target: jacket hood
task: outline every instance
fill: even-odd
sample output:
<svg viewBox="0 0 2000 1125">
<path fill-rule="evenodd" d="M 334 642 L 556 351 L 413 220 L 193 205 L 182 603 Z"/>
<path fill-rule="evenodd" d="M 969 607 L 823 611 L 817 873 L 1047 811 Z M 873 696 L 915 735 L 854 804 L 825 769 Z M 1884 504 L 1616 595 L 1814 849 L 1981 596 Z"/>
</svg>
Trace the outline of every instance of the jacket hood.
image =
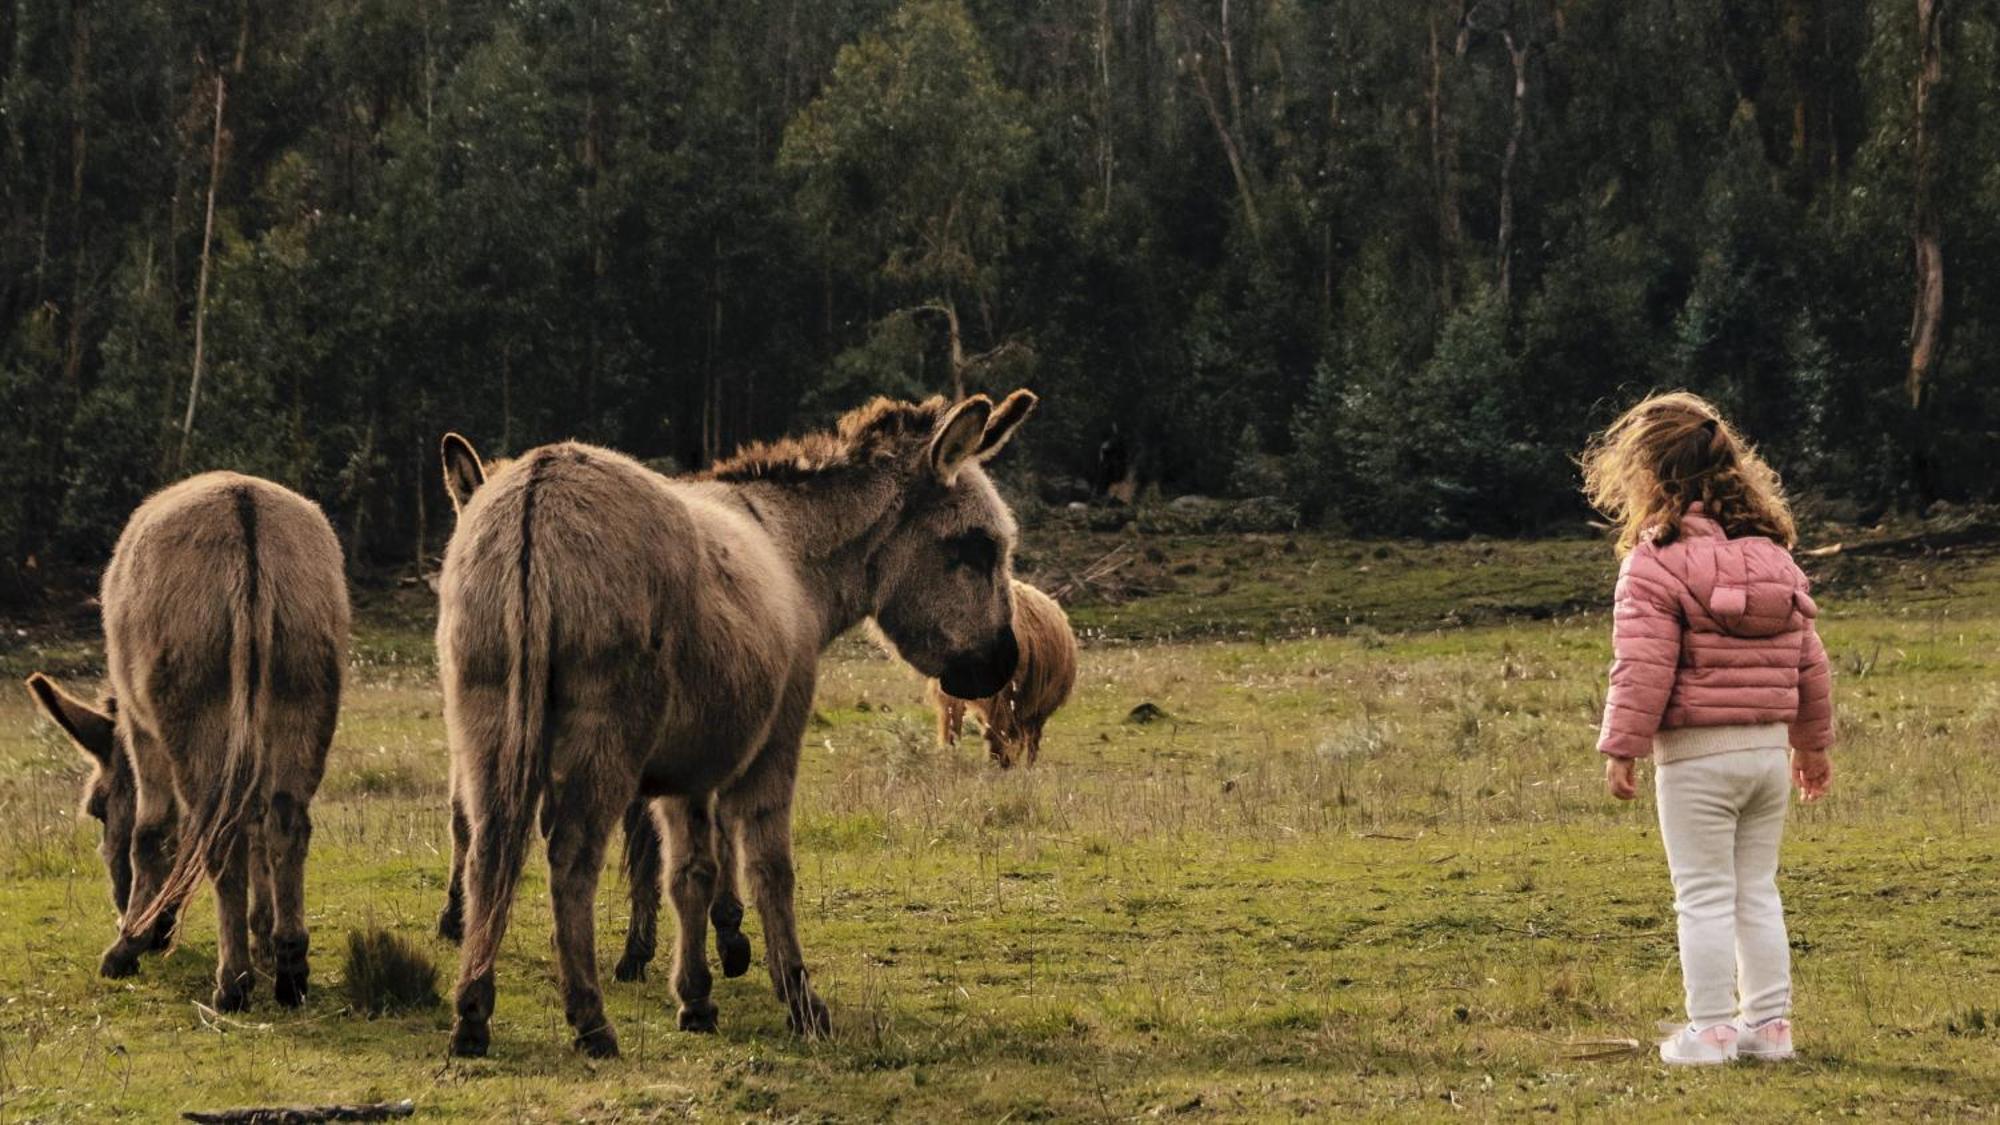
<svg viewBox="0 0 2000 1125">
<path fill-rule="evenodd" d="M 1694 508 L 1683 517 L 1678 566 L 1687 590 L 1724 632 L 1737 637 L 1765 637 L 1801 628 L 1817 616 L 1817 609 L 1807 592 L 1807 581 L 1786 549 L 1764 536 L 1729 539 L 1716 522 Z"/>
</svg>

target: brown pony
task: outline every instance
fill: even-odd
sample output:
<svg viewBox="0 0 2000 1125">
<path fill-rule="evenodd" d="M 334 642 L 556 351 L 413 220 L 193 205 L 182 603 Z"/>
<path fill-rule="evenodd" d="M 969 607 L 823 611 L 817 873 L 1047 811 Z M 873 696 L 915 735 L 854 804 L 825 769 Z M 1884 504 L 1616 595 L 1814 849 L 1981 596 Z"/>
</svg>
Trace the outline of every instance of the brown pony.
<svg viewBox="0 0 2000 1125">
<path fill-rule="evenodd" d="M 1019 763 L 1032 766 L 1038 758 L 1043 728 L 1049 717 L 1065 703 L 1073 688 L 1077 672 L 1077 642 L 1064 611 L 1051 597 L 1031 585 L 1015 579 L 1013 626 L 1020 652 L 1019 665 L 1013 679 L 997 694 L 970 702 L 947 693 L 936 680 L 930 681 L 930 695 L 938 716 L 939 745 L 956 746 L 960 733 L 968 704 L 981 717 L 991 758 L 1004 769 Z"/>
<path fill-rule="evenodd" d="M 120 935 L 103 956 L 100 972 L 115 979 L 136 973 L 140 953 L 171 945 L 180 907 L 206 874 L 214 881 L 219 913 L 219 960 L 214 1007 L 232 1011 L 246 1006 L 253 985 L 252 956 L 273 961 L 277 1001 L 294 1007 L 307 995 L 308 968 L 303 884 L 311 826 L 308 807 L 321 779 L 338 711 L 349 628 L 349 609 L 340 547 L 323 513 L 309 501 L 271 482 L 231 473 L 207 473 L 157 492 L 136 510 L 118 541 L 100 589 L 110 690 L 98 706 L 85 705 L 38 672 L 26 684 L 39 705 L 96 764 L 85 792 L 85 808 L 105 825 L 102 848 L 120 918 Z"/>
<path fill-rule="evenodd" d="M 876 401 L 843 417 L 834 432 L 750 449 L 699 478 L 670 480 L 615 452 L 571 442 L 533 449 L 472 492 L 447 550 L 440 583 L 439 649 L 456 805 L 464 817 L 464 935 L 451 1050 L 469 1056 L 488 1050 L 495 961 L 537 809 L 548 852 L 561 992 L 578 1048 L 601 1057 L 618 1051 L 597 984 L 592 907 L 609 834 L 637 797 L 652 798 L 672 864 L 665 880 L 679 921 L 674 981 L 683 1029 L 712 1031 L 717 1015 L 702 946 L 719 875 L 710 822 L 717 814 L 733 839 L 764 926 L 767 970 L 795 1032 L 820 1035 L 830 1028 L 826 1009 L 810 987 L 793 911 L 790 803 L 820 650 L 844 630 L 871 616 L 910 662 L 957 694 L 980 698 L 1000 689 L 1016 668 L 1009 576 L 1015 524 L 979 465 L 996 454 L 1036 404 L 1021 390 L 997 408 L 982 395 L 955 404 Z M 447 479 L 476 476 L 476 464 L 447 465 Z"/>
</svg>

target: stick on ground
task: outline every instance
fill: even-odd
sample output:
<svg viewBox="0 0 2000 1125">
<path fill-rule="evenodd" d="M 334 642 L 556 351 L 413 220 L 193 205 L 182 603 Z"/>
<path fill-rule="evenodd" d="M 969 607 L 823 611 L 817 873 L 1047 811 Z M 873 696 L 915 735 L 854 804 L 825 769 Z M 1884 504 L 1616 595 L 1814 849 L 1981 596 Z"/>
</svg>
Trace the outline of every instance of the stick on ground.
<svg viewBox="0 0 2000 1125">
<path fill-rule="evenodd" d="M 344 1105 L 239 1108 L 209 1111 L 189 1111 L 182 1114 L 184 1119 L 209 1125 L 306 1125 L 323 1122 L 362 1122 L 379 1121 L 413 1116 L 415 1107 L 412 1099 L 404 1099 L 399 1101 Z"/>
</svg>

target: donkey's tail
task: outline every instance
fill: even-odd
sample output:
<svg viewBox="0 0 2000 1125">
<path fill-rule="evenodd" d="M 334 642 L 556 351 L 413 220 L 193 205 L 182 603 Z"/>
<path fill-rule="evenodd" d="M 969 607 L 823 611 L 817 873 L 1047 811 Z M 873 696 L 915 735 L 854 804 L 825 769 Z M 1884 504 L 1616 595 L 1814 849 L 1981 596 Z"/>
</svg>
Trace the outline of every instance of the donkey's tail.
<svg viewBox="0 0 2000 1125">
<path fill-rule="evenodd" d="M 267 754 L 261 729 L 270 679 L 270 664 L 275 629 L 271 593 L 266 587 L 259 558 L 258 511 L 251 489 L 240 486 L 231 490 L 244 546 L 240 583 L 229 591 L 231 621 L 229 710 L 222 766 L 184 814 L 174 861 L 153 899 L 128 917 L 121 933 L 127 940 L 137 940 L 196 891 L 204 873 L 218 877 L 250 826 L 261 820 L 268 772 Z"/>
<path fill-rule="evenodd" d="M 528 835 L 548 780 L 547 710 L 550 678 L 551 612 L 548 576 L 536 569 L 534 527 L 536 493 L 542 483 L 546 460 L 538 457 L 531 461 L 521 493 L 519 550 L 512 603 L 504 613 L 509 665 L 506 717 L 498 751 L 488 763 L 468 763 L 465 795 L 473 827 L 465 879 L 466 915 L 461 966 L 462 980 L 474 980 L 492 971 L 528 846 Z"/>
</svg>

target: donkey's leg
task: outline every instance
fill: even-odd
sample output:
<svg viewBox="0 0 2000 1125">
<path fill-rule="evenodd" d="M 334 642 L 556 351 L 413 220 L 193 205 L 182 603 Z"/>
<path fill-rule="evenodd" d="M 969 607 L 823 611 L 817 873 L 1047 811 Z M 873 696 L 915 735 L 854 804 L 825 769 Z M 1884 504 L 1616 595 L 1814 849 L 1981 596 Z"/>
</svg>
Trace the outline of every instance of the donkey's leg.
<svg viewBox="0 0 2000 1125">
<path fill-rule="evenodd" d="M 612 1057 L 620 1053 L 615 1033 L 604 1011 L 597 973 L 594 939 L 594 908 L 597 885 L 613 825 L 636 796 L 636 780 L 602 768 L 606 764 L 588 755 L 589 770 L 579 769 L 571 777 L 557 781 L 546 799 L 544 823 L 550 829 L 547 845 L 559 980 L 567 1019 L 575 1034 L 574 1047 L 593 1057 Z"/>
<path fill-rule="evenodd" d="M 282 782 L 271 798 L 265 822 L 266 848 L 270 856 L 275 913 L 271 944 L 274 960 L 274 996 L 282 1006 L 299 1006 L 307 996 L 309 975 L 308 956 L 309 941 L 304 906 L 304 880 L 312 829 L 309 811 L 310 792 L 302 793 Z"/>
<path fill-rule="evenodd" d="M 961 735 L 965 708 L 964 702 L 946 694 L 937 684 L 933 683 L 930 688 L 932 703 L 937 713 L 938 747 L 943 748 L 955 747 Z"/>
<path fill-rule="evenodd" d="M 745 908 L 737 890 L 741 874 L 734 834 L 717 810 L 711 820 L 714 851 L 718 874 L 709 918 L 715 929 L 715 943 L 724 977 L 734 978 L 746 973 L 752 960 L 751 945 L 741 929 Z"/>
<path fill-rule="evenodd" d="M 464 885 L 466 858 L 471 842 L 471 823 L 459 790 L 454 766 L 450 792 L 450 827 L 452 851 L 446 904 L 439 917 L 437 931 L 440 937 L 454 944 L 461 943 L 464 933 L 465 896 Z"/>
<path fill-rule="evenodd" d="M 663 845 L 650 800 L 640 796 L 628 806 L 624 815 L 624 864 L 630 899 L 630 919 L 624 952 L 614 969 L 615 979 L 622 981 L 645 980 L 647 966 L 656 953 L 658 915 L 660 906 L 662 870 L 661 850 Z"/>
<path fill-rule="evenodd" d="M 793 898 L 795 882 L 790 833 L 791 800 L 799 750 L 797 729 L 782 723 L 749 772 L 722 796 L 721 814 L 737 836 L 745 871 L 763 924 L 767 965 L 777 997 L 785 1004 L 792 1029 L 800 1035 L 817 1036 L 831 1031 L 826 1007 L 811 989 L 797 932 Z"/>
<path fill-rule="evenodd" d="M 305 908 L 305 875 L 313 828 L 309 807 L 321 780 L 337 717 L 337 700 L 331 694 L 313 698 L 285 700 L 265 717 L 264 736 L 270 759 L 272 788 L 262 825 L 264 846 L 270 864 L 273 915 L 269 945 L 273 953 L 274 997 L 282 1006 L 293 1007 L 303 1004 L 308 992 L 309 969 L 308 960 L 309 939 Z"/>
<path fill-rule="evenodd" d="M 135 727 L 129 739 L 137 789 L 135 824 L 129 848 L 132 879 L 118 939 L 104 951 L 99 973 L 112 979 L 136 974 L 141 953 L 162 949 L 171 941 L 177 921 L 177 907 L 163 912 L 152 931 L 127 938 L 122 931 L 125 918 L 134 918 L 148 907 L 162 886 L 177 854 L 179 812 L 173 781 L 172 764 L 159 740 Z"/>
<path fill-rule="evenodd" d="M 489 1025 L 495 1000 L 494 965 L 505 930 L 518 877 L 525 858 L 533 808 L 522 809 L 523 819 L 515 822 L 495 809 L 498 780 L 490 775 L 506 732 L 506 701 L 502 692 L 467 691 L 459 709 L 459 722 L 450 729 L 457 805 L 469 821 L 467 841 L 462 853 L 464 929 L 454 1001 L 454 1023 L 449 1050 L 455 1056 L 484 1056 L 490 1043 Z"/>
<path fill-rule="evenodd" d="M 1002 769 L 1010 769 L 1015 763 L 1015 752 L 1010 741 L 1003 732 L 1001 726 L 989 719 L 986 728 L 985 735 L 990 759 Z"/>
<path fill-rule="evenodd" d="M 270 965 L 274 960 L 273 927 L 276 898 L 272 864 L 262 825 L 247 826 L 249 837 L 248 873 L 251 893 L 248 921 L 252 958 L 260 967 Z"/>
<path fill-rule="evenodd" d="M 216 867 L 211 869 L 218 911 L 218 934 L 219 956 L 212 1007 L 221 1012 L 239 1011 L 247 1006 L 255 980 L 248 941 L 249 845 L 247 834 L 240 834 Z"/>
<path fill-rule="evenodd" d="M 718 881 L 709 798 L 705 795 L 693 798 L 673 797 L 660 800 L 670 864 L 667 884 L 676 914 L 677 932 L 673 981 L 679 1005 L 679 1027 L 686 1031 L 714 1031 L 717 1011 L 711 998 L 712 980 L 704 949 L 709 911 L 714 902 Z"/>
</svg>

